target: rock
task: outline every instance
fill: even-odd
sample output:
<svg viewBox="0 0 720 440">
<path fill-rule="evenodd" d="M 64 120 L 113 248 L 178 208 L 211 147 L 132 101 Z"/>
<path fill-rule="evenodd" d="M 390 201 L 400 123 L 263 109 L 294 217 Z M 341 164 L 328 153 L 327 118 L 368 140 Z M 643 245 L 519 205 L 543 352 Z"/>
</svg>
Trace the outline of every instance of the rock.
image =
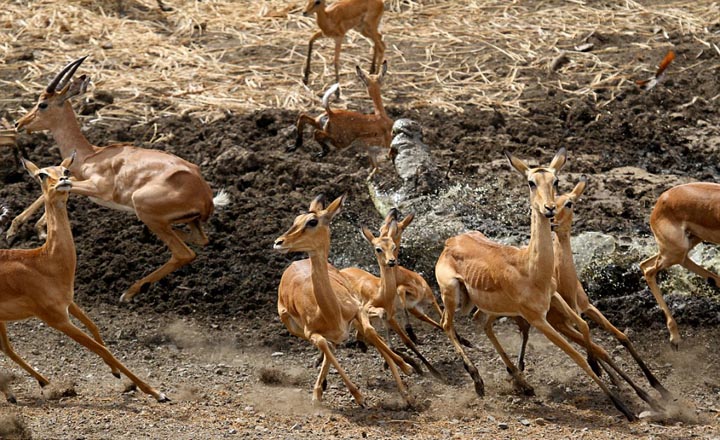
<svg viewBox="0 0 720 440">
<path fill-rule="evenodd" d="M 504 422 L 500 422 L 499 424 L 498 422 L 498 428 L 504 430 L 508 429 L 509 427 L 509 425 L 508 424 Z"/>
<path fill-rule="evenodd" d="M 393 126 L 393 137 L 391 148 L 395 155 L 394 163 L 398 174 L 403 181 L 403 187 L 422 193 L 427 193 L 436 188 L 440 178 L 437 168 L 432 158 L 430 147 L 422 141 L 422 127 L 415 121 L 408 119 L 398 119 Z"/>
</svg>

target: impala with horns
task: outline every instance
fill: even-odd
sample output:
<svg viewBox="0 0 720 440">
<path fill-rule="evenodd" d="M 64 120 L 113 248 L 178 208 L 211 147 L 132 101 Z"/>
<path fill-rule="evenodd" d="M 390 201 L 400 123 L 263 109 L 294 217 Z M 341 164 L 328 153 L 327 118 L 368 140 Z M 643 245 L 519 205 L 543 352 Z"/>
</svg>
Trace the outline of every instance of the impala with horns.
<svg viewBox="0 0 720 440">
<path fill-rule="evenodd" d="M 397 367 L 409 374 L 411 369 L 380 337 L 370 323 L 368 312 L 362 305 L 351 285 L 344 275 L 328 262 L 330 243 L 330 222 L 340 212 L 345 196 L 339 197 L 327 206 L 322 195 L 311 201 L 308 212 L 296 217 L 290 229 L 274 241 L 274 248 L 282 252 L 307 252 L 310 258 L 293 262 L 283 273 L 278 290 L 278 312 L 281 320 L 292 334 L 309 341 L 323 353 L 323 361 L 313 392 L 313 401 L 321 401 L 326 377 L 332 363 L 357 403 L 363 406 L 364 399 L 358 388 L 354 385 L 333 354 L 332 344 L 338 345 L 349 338 L 351 326 L 357 330 L 359 338 L 376 347 L 386 362 L 395 380 L 400 393 L 408 404 L 412 405 L 413 401 L 401 379 Z"/>
<path fill-rule="evenodd" d="M 334 109 L 330 108 L 330 98 L 340 84 L 336 84 L 326 91 L 322 101 L 325 112 L 315 118 L 303 113 L 297 119 L 297 137 L 294 149 L 303 146 L 303 132 L 305 125 L 310 125 L 315 128 L 314 138 L 322 147 L 321 157 L 327 154 L 329 144 L 338 149 L 344 149 L 351 146 L 360 146 L 368 151 L 372 169 L 367 179 L 371 179 L 378 169 L 378 156 L 383 152 L 390 156 L 391 135 L 393 122 L 388 116 L 384 108 L 380 89 L 387 70 L 387 63 L 383 62 L 381 72 L 377 75 L 366 76 L 360 67 L 356 67 L 356 72 L 359 78 L 364 84 L 373 103 L 374 114 L 365 114 L 348 110 Z"/>
<path fill-rule="evenodd" d="M 76 265 L 76 252 L 67 211 L 67 200 L 74 184 L 69 177 L 74 155 L 70 155 L 59 166 L 40 169 L 25 159 L 22 164 L 32 177 L 41 184 L 47 223 L 47 235 L 45 245 L 36 249 L 0 250 L 0 349 L 12 360 L 37 379 L 42 387 L 50 382 L 23 360 L 15 351 L 8 338 L 6 322 L 17 321 L 35 317 L 42 320 L 49 326 L 63 333 L 101 357 L 117 378 L 123 373 L 141 390 L 162 402 L 169 400 L 164 395 L 136 376 L 107 350 L 95 324 L 74 301 L 74 285 Z M 73 324 L 70 319 L 70 314 L 84 324 L 93 333 L 91 337 Z M 9 400 L 15 400 L 8 390 L 0 388 Z"/>
<path fill-rule="evenodd" d="M 309 40 L 306 64 L 304 71 L 303 83 L 307 86 L 309 79 L 312 52 L 314 42 L 322 37 L 331 38 L 335 41 L 334 63 L 335 75 L 335 82 L 339 84 L 339 66 L 342 43 L 345 35 L 350 29 L 354 29 L 373 41 L 373 48 L 370 74 L 376 73 L 376 68 L 383 60 L 386 47 L 378 28 L 384 9 L 383 0 L 339 0 L 327 8 L 325 0 L 309 0 L 303 14 L 307 16 L 315 13 L 319 29 Z"/>
<path fill-rule="evenodd" d="M 650 225 L 658 247 L 658 253 L 640 263 L 640 267 L 651 291 L 666 317 L 666 324 L 670 334 L 670 343 L 674 349 L 678 349 L 681 338 L 676 323 L 657 283 L 657 273 L 677 264 L 700 276 L 713 286 L 720 287 L 720 277 L 696 263 L 687 254 L 698 244 L 702 242 L 720 244 L 720 184 L 713 183 L 695 182 L 681 185 L 671 188 L 660 195 L 652 211 L 650 218 Z"/>
<path fill-rule="evenodd" d="M 86 57 L 81 57 L 66 66 L 52 81 L 41 95 L 36 105 L 16 123 L 16 129 L 29 131 L 51 131 L 64 159 L 76 150 L 77 157 L 70 170 L 78 181 L 74 182 L 72 192 L 87 196 L 94 202 L 107 207 L 134 213 L 145 225 L 167 245 L 172 255 L 167 263 L 133 284 L 121 297 L 121 301 L 130 301 L 137 293 L 148 289 L 149 285 L 194 260 L 197 254 L 185 243 L 207 245 L 208 239 L 202 228 L 217 206 L 229 204 L 229 196 L 222 190 L 213 198 L 212 190 L 202 176 L 198 166 L 167 152 L 121 144 L 102 147 L 91 145 L 83 135 L 69 99 L 84 94 L 90 79 L 85 75 L 73 79 L 74 74 Z M 42 196 L 13 221 L 7 237 L 14 235 L 20 225 L 43 204 Z M 189 231 L 175 229 L 172 225 L 187 225 Z M 42 227 L 42 217 L 37 226 Z"/>
<path fill-rule="evenodd" d="M 520 370 L 513 364 L 494 334 L 492 324 L 500 316 L 520 316 L 545 335 L 551 342 L 559 347 L 590 376 L 628 420 L 637 419 L 620 398 L 605 385 L 582 356 L 545 318 L 552 302 L 583 334 L 586 348 L 591 346 L 588 325 L 565 302 L 555 290 L 554 272 L 554 255 L 550 220 L 556 213 L 555 193 L 558 180 L 557 174 L 566 162 L 566 152 L 563 147 L 555 156 L 548 167 L 529 167 L 526 163 L 506 152 L 509 162 L 526 180 L 529 187 L 531 212 L 531 234 L 527 248 L 518 248 L 493 242 L 479 232 L 469 232 L 448 239 L 436 265 L 435 271 L 444 305 L 444 312 L 441 324 L 463 362 L 475 385 L 476 394 L 484 396 L 484 384 L 477 370 L 460 345 L 454 326 L 454 316 L 458 307 L 467 313 L 473 306 L 488 317 L 484 326 L 485 333 L 502 359 L 513 379 L 516 388 L 527 394 L 533 394 L 533 389 L 525 381 Z"/>
</svg>

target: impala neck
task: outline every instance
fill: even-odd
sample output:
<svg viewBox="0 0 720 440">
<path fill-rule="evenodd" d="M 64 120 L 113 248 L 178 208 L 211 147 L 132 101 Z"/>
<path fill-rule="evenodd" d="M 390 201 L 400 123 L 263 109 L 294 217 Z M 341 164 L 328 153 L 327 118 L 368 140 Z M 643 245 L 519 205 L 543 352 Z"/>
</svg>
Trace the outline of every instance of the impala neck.
<svg viewBox="0 0 720 440">
<path fill-rule="evenodd" d="M 340 306 L 333 290 L 330 280 L 328 269 L 328 245 L 308 254 L 311 262 L 311 277 L 314 296 L 323 316 L 327 317 L 336 317 L 339 319 L 341 315 L 340 310 Z"/>
<path fill-rule="evenodd" d="M 558 290 L 561 294 L 564 289 L 564 280 L 574 284 L 577 277 L 571 246 L 570 236 L 570 232 L 569 228 L 561 228 L 555 230 L 555 236 L 553 245 L 555 265 L 555 274 L 558 285 Z M 571 284 L 570 288 L 575 288 Z"/>
<path fill-rule="evenodd" d="M 72 266 L 73 275 L 76 261 L 76 253 L 70 224 L 67 211 L 67 201 L 58 199 L 46 200 L 45 205 L 47 225 L 47 237 L 44 246 L 45 252 L 50 256 Z"/>
<path fill-rule="evenodd" d="M 95 146 L 91 145 L 82 133 L 76 116 L 69 101 L 65 101 L 64 107 L 61 119 L 58 124 L 51 128 L 51 133 L 61 152 L 62 158 L 67 158 L 75 151 L 77 156 L 73 164 L 80 164 L 84 163 L 86 157 L 95 152 Z"/>
<path fill-rule="evenodd" d="M 392 316 L 393 314 L 394 301 L 397 294 L 396 266 L 391 268 L 381 263 L 379 264 L 380 270 L 380 277 L 381 281 L 380 286 L 380 295 L 383 301 L 388 316 Z"/>
<path fill-rule="evenodd" d="M 528 245 L 528 258 L 529 270 L 534 278 L 539 281 L 544 281 L 547 277 L 547 283 L 551 282 L 554 266 L 554 259 L 553 244 L 550 221 L 548 218 L 536 211 L 536 209 L 532 209 L 531 220 L 531 232 L 530 241 Z"/>
<path fill-rule="evenodd" d="M 376 88 L 368 91 L 373 103 L 375 115 L 383 117 L 388 117 L 384 108 L 379 86 L 376 86 Z"/>
</svg>

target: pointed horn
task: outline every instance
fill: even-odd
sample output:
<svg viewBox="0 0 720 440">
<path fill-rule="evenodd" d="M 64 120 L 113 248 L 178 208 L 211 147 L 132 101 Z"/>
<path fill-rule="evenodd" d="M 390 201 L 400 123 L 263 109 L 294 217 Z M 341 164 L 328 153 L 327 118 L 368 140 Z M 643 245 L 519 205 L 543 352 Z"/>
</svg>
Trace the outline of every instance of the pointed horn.
<svg viewBox="0 0 720 440">
<path fill-rule="evenodd" d="M 46 91 L 48 93 L 53 93 L 59 89 L 61 90 L 74 74 L 77 69 L 88 56 L 86 55 L 70 63 L 62 69 L 49 85 L 47 86 Z M 65 80 L 60 84 L 64 76 Z"/>
</svg>

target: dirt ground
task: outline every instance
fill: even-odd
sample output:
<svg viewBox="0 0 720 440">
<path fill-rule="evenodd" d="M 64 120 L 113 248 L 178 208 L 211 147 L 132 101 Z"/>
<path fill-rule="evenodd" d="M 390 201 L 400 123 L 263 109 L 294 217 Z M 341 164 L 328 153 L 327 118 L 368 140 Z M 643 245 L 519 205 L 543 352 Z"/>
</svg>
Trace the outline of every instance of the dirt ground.
<svg viewBox="0 0 720 440">
<path fill-rule="evenodd" d="M 75 105 L 91 143 L 126 142 L 165 150 L 198 164 L 215 191 L 225 188 L 233 198 L 230 206 L 216 212 L 205 227 L 212 243 L 198 250 L 198 260 L 162 280 L 127 305 L 117 305 L 118 296 L 136 280 L 169 258 L 163 246 L 132 215 L 103 208 L 79 197 L 70 197 L 70 215 L 78 253 L 76 300 L 98 324 L 110 350 L 130 368 L 167 394 L 172 401 L 162 405 L 137 392 L 124 392 L 125 382 L 114 379 L 100 359 L 35 320 L 9 324 L 9 335 L 18 352 L 54 382 L 45 391 L 5 357 L 0 357 L 0 372 L 16 375 L 11 384 L 19 404 L 0 403 L 0 437 L 83 439 L 110 438 L 436 438 L 720 438 L 720 308 L 717 291 L 698 283 L 697 291 L 668 295 L 684 338 L 680 351 L 671 351 L 661 314 L 634 265 L 599 267 L 594 279 L 583 279 L 592 298 L 614 323 L 626 329 L 655 374 L 676 397 L 666 418 L 627 423 L 595 385 L 570 360 L 540 335 L 532 334 L 526 375 L 538 395 L 526 398 L 513 393 L 503 365 L 484 335 L 463 318 L 459 327 L 478 347 L 469 351 L 486 382 L 486 398 L 477 398 L 459 359 L 443 334 L 416 323 L 423 353 L 447 378 L 447 384 L 418 374 L 404 379 L 420 403 L 416 409 L 402 406 L 391 377 L 376 353 L 340 346 L 337 357 L 367 398 L 366 408 L 358 408 L 332 369 L 323 405 L 311 405 L 316 349 L 287 333 L 276 313 L 277 284 L 292 257 L 275 254 L 271 245 L 316 194 L 349 195 L 343 213 L 334 220 L 330 260 L 339 265 L 356 255 L 366 256 L 352 264 L 375 270 L 371 254 L 357 233 L 358 225 L 376 227 L 381 219 L 368 196 L 364 153 L 347 149 L 319 159 L 314 141 L 290 154 L 297 112 L 276 108 L 229 114 L 212 122 L 193 116 L 163 116 L 142 124 L 127 120 L 86 123 L 107 103 L 96 88 L 94 95 Z M 610 89 L 597 88 L 597 100 L 552 86 L 556 74 L 532 65 L 523 71 L 522 116 L 468 106 L 459 113 L 386 102 L 391 118 L 408 117 L 419 121 L 446 184 L 488 187 L 471 213 L 458 213 L 470 227 L 494 237 L 528 238 L 529 226 L 525 185 L 503 160 L 503 150 L 538 163 L 547 161 L 560 146 L 569 149 L 569 161 L 561 176 L 561 190 L 569 190 L 580 175 L 589 176 L 589 187 L 577 208 L 576 233 L 598 231 L 629 239 L 649 237 L 647 218 L 659 193 L 677 183 L 697 180 L 717 182 L 720 175 L 720 50 L 720 22 L 708 23 L 710 47 L 682 31 L 670 32 L 668 40 L 677 55 L 664 82 L 648 92 L 630 82 L 610 99 Z M 17 166 L 12 149 L 0 150 L 0 201 L 16 215 L 37 197 L 40 188 Z M 608 46 L 628 47 L 619 55 L 640 62 L 663 59 L 668 46 L 644 50 L 630 36 L 604 31 L 591 36 L 597 52 Z M 17 147 L 38 165 L 58 164 L 59 155 L 48 133 L 20 134 Z M 423 273 L 434 286 L 433 256 L 404 246 L 402 264 Z M 596 339 L 643 385 L 639 371 L 617 343 L 594 328 Z M 502 343 L 514 354 L 520 341 L 513 324 L 496 324 Z M 29 223 L 7 247 L 28 248 L 41 244 Z M 5 85 L 24 76 L 22 56 L 0 71 Z M 374 183 L 391 191 L 399 182 L 386 162 Z M 621 394 L 637 414 L 648 408 L 625 387 Z M 39 91 L 15 88 L 10 93 L 32 106 Z M 164 107 L 149 95 L 138 97 L 148 106 Z M 7 121 L 21 116 L 13 109 L 0 109 Z"/>
</svg>

